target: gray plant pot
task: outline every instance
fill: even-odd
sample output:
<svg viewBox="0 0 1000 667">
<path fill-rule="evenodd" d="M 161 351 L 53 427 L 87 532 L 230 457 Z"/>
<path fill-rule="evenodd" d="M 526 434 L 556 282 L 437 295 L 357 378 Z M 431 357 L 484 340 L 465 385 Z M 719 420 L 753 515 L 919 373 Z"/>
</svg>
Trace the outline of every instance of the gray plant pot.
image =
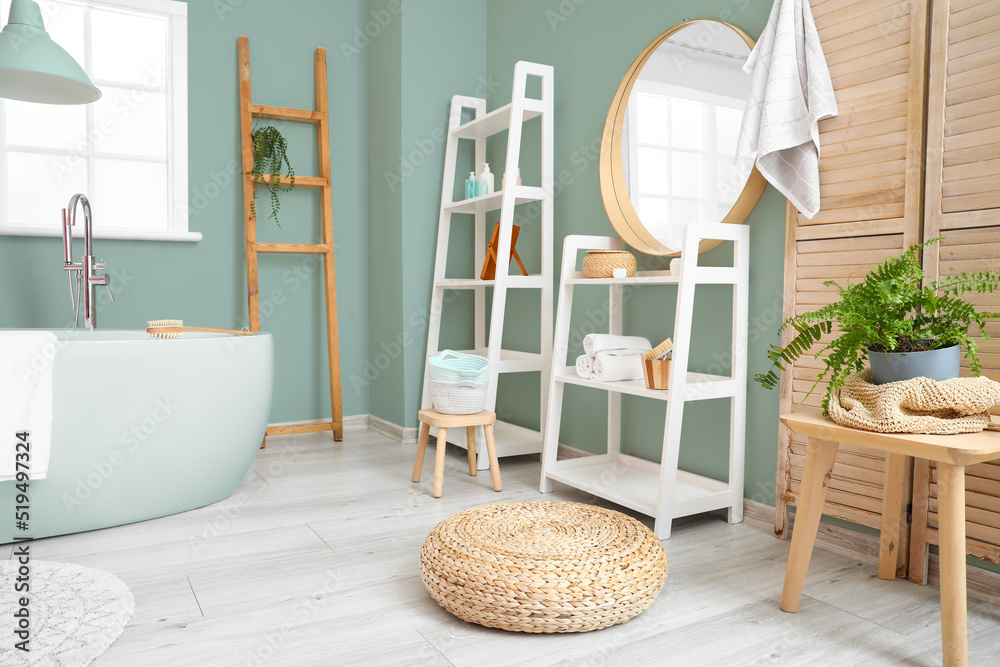
<svg viewBox="0 0 1000 667">
<path fill-rule="evenodd" d="M 933 350 L 904 353 L 885 353 L 869 350 L 868 355 L 874 383 L 881 384 L 912 379 L 918 377 L 927 377 L 933 380 L 940 381 L 959 377 L 959 369 L 961 354 L 961 347 L 957 344 Z"/>
</svg>

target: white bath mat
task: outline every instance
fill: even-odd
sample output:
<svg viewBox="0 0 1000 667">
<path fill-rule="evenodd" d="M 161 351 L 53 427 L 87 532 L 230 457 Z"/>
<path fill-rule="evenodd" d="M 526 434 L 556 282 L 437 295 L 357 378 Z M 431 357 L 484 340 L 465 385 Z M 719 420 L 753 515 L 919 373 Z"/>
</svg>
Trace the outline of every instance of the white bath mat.
<svg viewBox="0 0 1000 667">
<path fill-rule="evenodd" d="M 135 605 L 132 593 L 122 581 L 108 573 L 73 564 L 30 560 L 29 593 L 17 592 L 19 564 L 15 555 L 14 560 L 0 562 L 0 662 L 5 667 L 84 667 L 106 651 L 120 636 L 134 613 Z M 21 608 L 21 597 L 28 597 L 30 653 L 17 649 L 15 645 L 23 639 L 15 635 L 17 620 L 15 615 Z"/>
</svg>

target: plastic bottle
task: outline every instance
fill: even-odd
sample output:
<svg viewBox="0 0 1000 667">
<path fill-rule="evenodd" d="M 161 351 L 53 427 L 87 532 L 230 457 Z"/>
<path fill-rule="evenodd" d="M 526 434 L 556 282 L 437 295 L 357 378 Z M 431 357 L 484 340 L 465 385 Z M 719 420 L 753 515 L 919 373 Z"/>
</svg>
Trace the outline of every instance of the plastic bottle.
<svg viewBox="0 0 1000 667">
<path fill-rule="evenodd" d="M 516 180 L 516 185 L 518 186 L 522 185 L 521 179 L 519 171 L 519 168 L 515 168 Z M 502 179 L 502 188 L 506 190 L 506 172 Z"/>
<path fill-rule="evenodd" d="M 474 172 L 470 172 L 468 180 L 465 183 L 465 198 L 469 199 L 477 197 L 479 193 L 479 184 Z"/>
<path fill-rule="evenodd" d="M 490 171 L 488 163 L 483 163 L 483 170 L 479 177 L 479 195 L 485 195 L 492 194 L 495 190 L 495 184 L 494 175 Z"/>
</svg>

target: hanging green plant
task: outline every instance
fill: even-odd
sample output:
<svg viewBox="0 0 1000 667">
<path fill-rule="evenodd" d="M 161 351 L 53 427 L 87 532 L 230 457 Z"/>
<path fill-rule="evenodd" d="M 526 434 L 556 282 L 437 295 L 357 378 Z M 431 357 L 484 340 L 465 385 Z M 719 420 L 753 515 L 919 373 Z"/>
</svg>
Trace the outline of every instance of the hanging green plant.
<svg viewBox="0 0 1000 667">
<path fill-rule="evenodd" d="M 287 141 L 274 126 L 266 126 L 253 131 L 252 135 L 254 163 L 252 173 L 255 182 L 264 185 L 269 192 L 271 203 L 271 216 L 280 229 L 280 223 L 277 216 L 280 206 L 279 193 L 291 191 L 295 184 L 294 170 L 288 159 L 287 152 Z M 287 170 L 289 186 L 281 185 L 280 173 L 284 165 Z M 251 213 L 256 218 L 256 188 L 251 204 Z"/>
</svg>

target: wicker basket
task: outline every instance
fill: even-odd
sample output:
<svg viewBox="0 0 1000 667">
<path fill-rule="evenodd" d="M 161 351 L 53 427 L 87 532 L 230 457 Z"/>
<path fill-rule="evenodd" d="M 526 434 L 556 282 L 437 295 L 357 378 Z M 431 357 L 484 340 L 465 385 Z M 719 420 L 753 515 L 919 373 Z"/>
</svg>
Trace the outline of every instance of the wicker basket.
<svg viewBox="0 0 1000 667">
<path fill-rule="evenodd" d="M 613 268 L 625 268 L 627 277 L 633 277 L 637 268 L 637 261 L 634 255 L 626 251 L 591 250 L 585 256 L 582 264 L 583 272 L 587 278 L 613 278 Z"/>
<path fill-rule="evenodd" d="M 464 510 L 435 526 L 424 543 L 420 555 L 420 575 L 431 596 L 446 610 L 465 621 L 507 630 L 534 633 L 584 632 L 622 623 L 647 609 L 661 590 L 667 575 L 667 561 L 661 542 L 641 522 L 613 510 L 578 503 L 541 501 L 497 504 Z"/>
<path fill-rule="evenodd" d="M 465 381 L 480 383 L 488 380 L 489 372 L 489 362 L 485 357 L 461 353 L 450 350 L 445 350 L 438 355 L 430 358 L 428 362 L 429 376 L 431 380 L 449 383 L 455 383 Z"/>
<path fill-rule="evenodd" d="M 441 382 L 431 378 L 430 383 L 431 399 L 434 407 L 439 413 L 455 415 L 476 414 L 484 410 L 487 396 L 488 381 L 477 383 L 465 380 L 458 382 Z"/>
</svg>

